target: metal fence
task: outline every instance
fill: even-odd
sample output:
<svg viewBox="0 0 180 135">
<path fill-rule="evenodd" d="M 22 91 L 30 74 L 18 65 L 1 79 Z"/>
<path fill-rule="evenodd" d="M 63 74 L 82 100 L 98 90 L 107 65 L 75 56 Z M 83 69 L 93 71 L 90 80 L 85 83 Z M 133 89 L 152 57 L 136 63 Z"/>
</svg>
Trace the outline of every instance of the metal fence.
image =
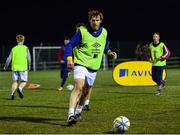
<svg viewBox="0 0 180 135">
<path fill-rule="evenodd" d="M 112 68 L 118 64 L 125 61 L 130 61 L 135 60 L 136 57 L 135 52 L 136 47 L 139 42 L 140 41 L 113 41 L 111 42 L 110 43 L 110 49 L 117 52 L 118 56 L 117 60 L 115 61 L 108 57 L 106 57 L 106 62 L 105 60 L 106 67 L 105 69 Z M 180 50 L 179 43 L 180 45 L 180 40 L 168 40 L 170 41 L 165 41 L 165 43 L 171 52 L 171 56 L 167 61 L 167 67 L 171 68 L 172 67 L 179 68 L 180 66 Z M 8 57 L 9 54 L 11 49 L 14 46 L 6 45 L 1 45 L 0 48 L 0 70 L 2 71 L 7 57 Z M 53 54 L 54 56 L 53 60 L 51 61 L 45 62 L 40 63 L 40 69 L 44 70 L 51 69 L 58 69 L 59 67 L 58 59 L 56 58 L 57 54 Z M 31 54 L 33 54 L 33 47 L 36 46 L 60 46 L 63 44 L 61 43 L 47 43 L 45 44 L 39 43 L 34 44 L 30 43 L 29 44 L 27 43 L 29 47 Z M 103 65 L 103 61 L 102 64 L 101 68 L 103 68 L 104 69 Z M 48 56 L 47 54 L 46 58 Z M 57 53 L 56 51 L 55 53 Z M 49 52 L 48 54 L 50 54 Z M 33 58 L 31 59 L 33 60 Z M 33 61 L 31 62 L 33 63 Z"/>
</svg>

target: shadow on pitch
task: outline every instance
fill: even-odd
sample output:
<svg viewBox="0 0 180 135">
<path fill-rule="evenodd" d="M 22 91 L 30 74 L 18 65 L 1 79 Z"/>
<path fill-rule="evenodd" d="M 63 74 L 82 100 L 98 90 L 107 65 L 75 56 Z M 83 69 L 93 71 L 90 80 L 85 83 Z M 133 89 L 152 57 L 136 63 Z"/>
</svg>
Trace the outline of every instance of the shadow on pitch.
<svg viewBox="0 0 180 135">
<path fill-rule="evenodd" d="M 13 100 L 10 98 L 0 98 L 3 100 Z"/>
<path fill-rule="evenodd" d="M 16 122 L 19 121 L 27 122 L 38 123 L 48 124 L 53 125 L 62 125 L 59 123 L 55 123 L 51 121 L 59 121 L 57 122 L 61 121 L 65 121 L 65 119 L 59 119 L 45 118 L 30 117 L 0 117 L 0 121 Z"/>
<path fill-rule="evenodd" d="M 123 95 L 153 95 L 153 92 L 134 92 L 130 91 L 132 92 L 127 91 L 123 91 L 122 93 L 122 91 L 118 92 L 119 91 L 115 91 L 111 92 L 103 92 L 106 93 L 115 93 Z"/>
<path fill-rule="evenodd" d="M 19 107 L 32 108 L 46 108 L 59 109 L 68 109 L 68 107 L 61 107 L 51 106 L 47 106 L 33 105 L 2 105 L 0 106 L 13 107 Z"/>
<path fill-rule="evenodd" d="M 103 132 L 103 134 L 119 134 L 112 131 L 107 131 L 109 132 Z"/>
</svg>

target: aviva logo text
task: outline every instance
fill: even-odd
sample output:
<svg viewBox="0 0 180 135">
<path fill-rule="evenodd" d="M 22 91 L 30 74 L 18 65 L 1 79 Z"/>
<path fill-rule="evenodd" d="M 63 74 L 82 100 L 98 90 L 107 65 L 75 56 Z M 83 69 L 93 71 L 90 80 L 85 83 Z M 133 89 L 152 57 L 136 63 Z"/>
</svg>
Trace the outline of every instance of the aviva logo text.
<svg viewBox="0 0 180 135">
<path fill-rule="evenodd" d="M 123 77 L 128 76 L 129 73 L 129 76 L 133 77 L 134 75 L 134 77 L 137 76 L 152 76 L 151 71 L 149 70 L 134 70 L 130 72 L 129 71 L 128 69 L 120 69 L 119 72 L 119 77 Z"/>
<path fill-rule="evenodd" d="M 146 61 L 130 61 L 128 62 L 124 62 L 119 64 L 114 68 L 113 73 L 113 77 L 114 81 L 120 85 L 127 86 L 149 86 L 156 85 L 154 81 L 153 82 L 151 72 L 152 64 L 150 62 Z M 167 77 L 166 76 L 165 70 L 163 73 L 163 78 Z"/>
</svg>

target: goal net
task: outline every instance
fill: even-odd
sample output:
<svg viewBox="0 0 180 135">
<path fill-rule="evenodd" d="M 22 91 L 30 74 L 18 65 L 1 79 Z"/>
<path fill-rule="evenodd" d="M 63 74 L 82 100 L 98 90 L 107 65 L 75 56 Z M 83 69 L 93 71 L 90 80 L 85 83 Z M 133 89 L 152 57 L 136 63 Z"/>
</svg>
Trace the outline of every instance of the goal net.
<svg viewBox="0 0 180 135">
<path fill-rule="evenodd" d="M 37 46 L 33 47 L 33 71 L 40 70 L 58 69 L 59 69 L 58 54 L 58 52 L 61 47 L 59 46 Z"/>
</svg>

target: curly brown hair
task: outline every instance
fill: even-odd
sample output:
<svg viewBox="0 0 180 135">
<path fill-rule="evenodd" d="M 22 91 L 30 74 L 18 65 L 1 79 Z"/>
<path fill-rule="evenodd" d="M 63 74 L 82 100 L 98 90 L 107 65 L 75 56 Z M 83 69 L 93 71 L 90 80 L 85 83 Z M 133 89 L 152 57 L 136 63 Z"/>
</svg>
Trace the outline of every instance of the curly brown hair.
<svg viewBox="0 0 180 135">
<path fill-rule="evenodd" d="M 88 20 L 92 20 L 90 19 L 95 16 L 96 18 L 96 16 L 100 16 L 100 19 L 103 20 L 103 15 L 100 11 L 96 10 L 90 10 L 88 13 Z"/>
</svg>

